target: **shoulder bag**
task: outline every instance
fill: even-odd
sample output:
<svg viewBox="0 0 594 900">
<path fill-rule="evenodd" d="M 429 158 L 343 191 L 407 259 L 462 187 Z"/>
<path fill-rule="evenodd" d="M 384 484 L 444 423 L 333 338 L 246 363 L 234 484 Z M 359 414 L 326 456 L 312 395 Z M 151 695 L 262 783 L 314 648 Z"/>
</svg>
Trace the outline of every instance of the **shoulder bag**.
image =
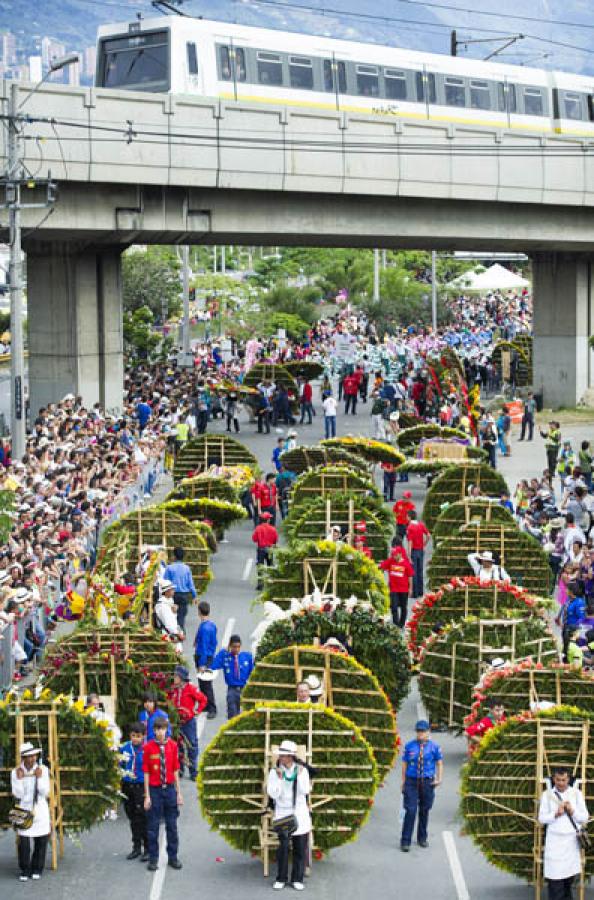
<svg viewBox="0 0 594 900">
<path fill-rule="evenodd" d="M 34 790 L 33 805 L 32 809 L 28 810 L 18 804 L 9 810 L 8 817 L 9 826 L 17 830 L 27 830 L 31 828 L 34 821 L 35 809 L 38 797 L 38 780 L 36 776 Z"/>
<path fill-rule="evenodd" d="M 592 845 L 592 841 L 587 831 L 587 828 L 578 825 L 572 815 L 571 816 L 566 810 L 565 812 L 571 823 L 575 831 L 578 844 L 581 850 L 586 852 L 589 851 Z M 564 802 L 561 796 L 555 789 L 554 793 L 559 801 Z"/>
<path fill-rule="evenodd" d="M 298 828 L 297 816 L 293 813 L 273 821 L 272 828 L 280 839 L 289 839 Z M 297 795 L 297 789 L 298 773 L 292 785 L 293 797 L 293 809 L 295 811 Z"/>
</svg>

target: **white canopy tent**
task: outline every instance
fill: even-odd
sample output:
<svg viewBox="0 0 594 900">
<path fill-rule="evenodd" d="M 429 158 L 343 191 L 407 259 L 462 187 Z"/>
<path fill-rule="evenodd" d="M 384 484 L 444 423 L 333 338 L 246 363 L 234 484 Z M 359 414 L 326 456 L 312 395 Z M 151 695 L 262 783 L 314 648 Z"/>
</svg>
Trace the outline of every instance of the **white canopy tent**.
<svg viewBox="0 0 594 900">
<path fill-rule="evenodd" d="M 468 293 L 484 293 L 500 291 L 519 290 L 529 286 L 530 282 L 521 276 L 512 272 L 497 262 L 487 269 L 481 272 L 468 272 L 461 275 L 446 285 L 446 290 L 457 291 Z"/>
</svg>

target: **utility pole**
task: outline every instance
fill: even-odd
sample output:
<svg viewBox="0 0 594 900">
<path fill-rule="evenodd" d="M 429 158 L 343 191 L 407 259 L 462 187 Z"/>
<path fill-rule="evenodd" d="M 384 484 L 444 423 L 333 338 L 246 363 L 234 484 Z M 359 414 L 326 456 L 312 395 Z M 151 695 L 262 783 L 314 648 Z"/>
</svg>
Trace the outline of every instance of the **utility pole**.
<svg viewBox="0 0 594 900">
<path fill-rule="evenodd" d="M 183 314 L 182 337 L 182 351 L 184 355 L 190 353 L 190 313 L 189 290 L 189 245 L 184 245 L 182 249 L 183 279 Z"/>
<path fill-rule="evenodd" d="M 382 249 L 382 269 L 386 270 L 387 266 L 387 251 L 384 247 L 384 249 Z"/>
<path fill-rule="evenodd" d="M 226 248 L 224 244 L 221 248 L 221 274 L 224 275 L 226 274 Z"/>
<path fill-rule="evenodd" d="M 380 299 L 380 279 L 379 275 L 380 267 L 380 253 L 379 249 L 374 249 L 374 266 L 373 289 L 373 301 L 377 303 Z"/>
<path fill-rule="evenodd" d="M 215 244 L 213 247 L 213 274 L 217 275 L 217 247 Z"/>
<path fill-rule="evenodd" d="M 432 325 L 434 333 L 436 332 L 437 328 L 437 282 L 436 271 L 437 253 L 434 249 L 432 252 Z"/>
</svg>

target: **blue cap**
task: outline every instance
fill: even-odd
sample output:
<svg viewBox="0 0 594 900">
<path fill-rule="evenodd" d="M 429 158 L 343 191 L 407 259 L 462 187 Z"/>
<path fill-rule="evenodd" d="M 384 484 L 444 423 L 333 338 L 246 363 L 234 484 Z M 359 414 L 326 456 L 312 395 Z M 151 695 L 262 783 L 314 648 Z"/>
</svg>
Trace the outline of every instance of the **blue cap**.
<svg viewBox="0 0 594 900">
<path fill-rule="evenodd" d="M 416 722 L 415 729 L 417 731 L 430 731 L 430 725 L 427 720 L 421 719 Z"/>
<path fill-rule="evenodd" d="M 183 666 L 175 666 L 174 674 L 181 678 L 184 681 L 190 681 L 189 670 Z"/>
</svg>

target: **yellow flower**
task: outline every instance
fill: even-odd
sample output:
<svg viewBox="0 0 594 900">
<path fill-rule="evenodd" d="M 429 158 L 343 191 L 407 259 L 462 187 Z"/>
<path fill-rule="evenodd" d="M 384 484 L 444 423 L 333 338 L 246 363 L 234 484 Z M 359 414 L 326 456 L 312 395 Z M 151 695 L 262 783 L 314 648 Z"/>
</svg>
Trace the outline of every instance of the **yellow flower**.
<svg viewBox="0 0 594 900">
<path fill-rule="evenodd" d="M 25 700 L 29 700 L 33 698 L 33 695 L 30 689 L 26 689 L 23 693 L 22 695 L 22 699 Z"/>
</svg>

